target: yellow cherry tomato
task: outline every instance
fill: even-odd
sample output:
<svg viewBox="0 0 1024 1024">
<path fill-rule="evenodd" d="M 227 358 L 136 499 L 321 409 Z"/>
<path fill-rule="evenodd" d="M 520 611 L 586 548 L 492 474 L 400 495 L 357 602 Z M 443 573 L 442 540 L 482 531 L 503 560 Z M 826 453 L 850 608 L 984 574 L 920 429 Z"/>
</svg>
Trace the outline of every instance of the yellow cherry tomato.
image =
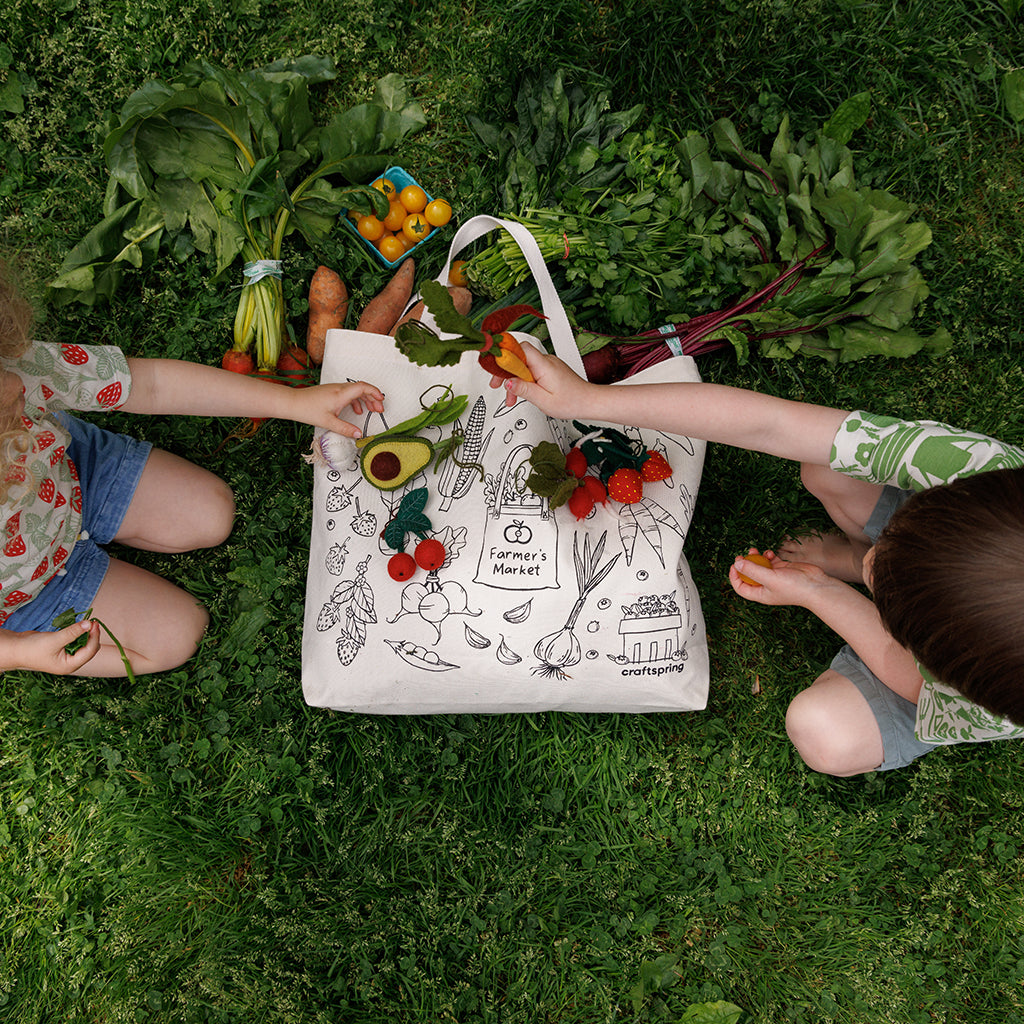
<svg viewBox="0 0 1024 1024">
<path fill-rule="evenodd" d="M 406 251 L 406 247 L 400 237 L 390 233 L 385 233 L 376 243 L 377 248 L 383 257 L 390 262 L 394 262 L 403 256 Z"/>
<path fill-rule="evenodd" d="M 401 230 L 404 220 L 409 215 L 400 202 L 396 200 L 391 200 L 389 211 L 383 222 L 386 229 L 391 232 L 397 232 Z"/>
<path fill-rule="evenodd" d="M 406 238 L 415 244 L 420 241 L 428 235 L 432 229 L 421 213 L 410 213 L 406 218 L 402 227 L 402 232 Z"/>
<path fill-rule="evenodd" d="M 379 190 L 391 201 L 397 198 L 398 190 L 393 182 L 385 177 L 381 177 L 374 181 L 371 187 Z"/>
<path fill-rule="evenodd" d="M 426 219 L 431 226 L 438 227 L 444 226 L 450 221 L 452 214 L 452 209 L 449 203 L 443 199 L 436 199 L 427 204 L 423 212 Z"/>
<path fill-rule="evenodd" d="M 466 260 L 462 259 L 458 259 L 453 261 L 450 267 L 448 277 L 449 283 L 454 286 L 465 287 L 469 284 L 465 272 Z"/>
<path fill-rule="evenodd" d="M 427 204 L 427 196 L 423 189 L 416 185 L 408 185 L 399 192 L 399 199 L 405 209 L 411 214 L 422 212 Z"/>
<path fill-rule="evenodd" d="M 373 215 L 366 215 L 361 217 L 357 223 L 357 230 L 360 235 L 369 241 L 376 241 L 381 238 L 385 231 L 383 222 Z"/>
</svg>

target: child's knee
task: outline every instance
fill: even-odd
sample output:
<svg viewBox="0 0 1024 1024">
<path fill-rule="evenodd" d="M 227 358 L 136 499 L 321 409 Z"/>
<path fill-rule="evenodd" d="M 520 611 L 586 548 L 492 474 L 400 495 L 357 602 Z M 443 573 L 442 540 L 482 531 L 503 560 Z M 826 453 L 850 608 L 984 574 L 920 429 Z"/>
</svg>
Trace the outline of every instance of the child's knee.
<svg viewBox="0 0 1024 1024">
<path fill-rule="evenodd" d="M 810 463 L 800 463 L 800 480 L 804 488 L 813 495 L 820 498 L 822 494 L 827 493 L 830 480 L 836 475 L 829 467 Z"/>
<path fill-rule="evenodd" d="M 183 599 L 176 610 L 175 621 L 172 628 L 164 631 L 159 643 L 146 654 L 154 667 L 151 671 L 164 671 L 179 667 L 189 661 L 195 654 L 206 632 L 210 622 L 210 614 L 203 605 L 183 592 Z"/>
<path fill-rule="evenodd" d="M 813 685 L 794 697 L 787 710 L 786 731 L 795 748 L 808 767 L 820 773 L 841 777 L 860 774 L 877 768 L 882 759 L 876 723 L 849 716 L 843 703 L 835 699 L 835 694 L 830 687 Z"/>
<path fill-rule="evenodd" d="M 229 485 L 218 477 L 213 477 L 205 497 L 204 508 L 196 520 L 201 535 L 195 548 L 216 547 L 225 541 L 233 529 L 236 507 L 234 494 Z"/>
</svg>

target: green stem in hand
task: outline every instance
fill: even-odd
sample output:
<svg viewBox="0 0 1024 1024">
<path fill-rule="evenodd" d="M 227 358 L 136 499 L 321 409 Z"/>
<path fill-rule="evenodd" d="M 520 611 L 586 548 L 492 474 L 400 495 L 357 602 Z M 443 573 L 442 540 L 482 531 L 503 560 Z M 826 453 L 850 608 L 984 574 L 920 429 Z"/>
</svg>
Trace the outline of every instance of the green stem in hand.
<svg viewBox="0 0 1024 1024">
<path fill-rule="evenodd" d="M 124 664 L 129 682 L 135 684 L 136 678 L 123 646 L 105 623 L 98 619 L 93 619 L 105 632 L 116 647 Z M 53 619 L 52 625 L 55 630 L 63 629 L 78 620 L 79 614 L 73 609 L 68 609 Z M 74 654 L 88 642 L 87 632 L 82 634 L 65 646 L 65 651 L 69 654 Z M 92 608 L 91 607 L 82 614 L 82 620 L 91 618 Z"/>
</svg>

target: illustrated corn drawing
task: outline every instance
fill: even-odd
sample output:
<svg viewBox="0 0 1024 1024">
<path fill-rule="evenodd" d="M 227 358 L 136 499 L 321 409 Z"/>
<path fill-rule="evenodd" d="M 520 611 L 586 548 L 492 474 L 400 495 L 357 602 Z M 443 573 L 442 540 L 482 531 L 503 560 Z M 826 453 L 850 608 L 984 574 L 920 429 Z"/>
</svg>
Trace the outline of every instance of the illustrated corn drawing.
<svg viewBox="0 0 1024 1024">
<path fill-rule="evenodd" d="M 493 428 L 484 437 L 484 426 L 486 415 L 486 402 L 481 395 L 475 401 L 470 411 L 464 433 L 464 441 L 452 458 L 446 461 L 438 488 L 444 498 L 439 510 L 443 512 L 449 510 L 453 502 L 461 499 L 468 493 L 476 476 L 480 475 L 479 462 L 483 457 L 493 435 Z M 461 429 L 461 421 L 456 421 L 456 430 Z"/>
</svg>

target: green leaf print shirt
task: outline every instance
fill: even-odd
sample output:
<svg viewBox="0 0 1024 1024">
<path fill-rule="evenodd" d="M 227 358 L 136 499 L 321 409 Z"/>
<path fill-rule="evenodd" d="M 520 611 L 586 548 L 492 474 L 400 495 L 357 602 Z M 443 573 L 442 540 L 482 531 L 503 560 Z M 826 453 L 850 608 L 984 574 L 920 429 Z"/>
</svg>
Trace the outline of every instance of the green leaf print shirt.
<svg viewBox="0 0 1024 1024">
<path fill-rule="evenodd" d="M 905 421 L 860 411 L 850 413 L 839 428 L 833 442 L 830 465 L 836 472 L 907 490 L 920 491 L 961 477 L 991 470 L 1024 466 L 1024 450 L 988 437 L 932 421 Z M 1023 737 L 1024 728 L 986 711 L 922 670 L 923 684 L 918 701 L 916 734 L 924 743 L 947 744 Z"/>
<path fill-rule="evenodd" d="M 47 343 L 35 343 L 27 353 L 6 367 L 22 380 L 24 400 L 21 422 L 33 445 L 6 467 L 8 479 L 12 484 L 7 501 L 0 514 L 3 524 L 0 554 L 0 625 L 14 609 L 35 597 L 46 583 L 60 572 L 82 530 L 82 495 L 75 466 L 66 452 L 70 437 L 64 426 L 53 415 L 53 410 L 97 411 L 119 407 L 128 397 L 132 381 L 127 361 L 119 347 Z M 17 487 L 18 479 L 30 480 L 31 488 Z"/>
</svg>

